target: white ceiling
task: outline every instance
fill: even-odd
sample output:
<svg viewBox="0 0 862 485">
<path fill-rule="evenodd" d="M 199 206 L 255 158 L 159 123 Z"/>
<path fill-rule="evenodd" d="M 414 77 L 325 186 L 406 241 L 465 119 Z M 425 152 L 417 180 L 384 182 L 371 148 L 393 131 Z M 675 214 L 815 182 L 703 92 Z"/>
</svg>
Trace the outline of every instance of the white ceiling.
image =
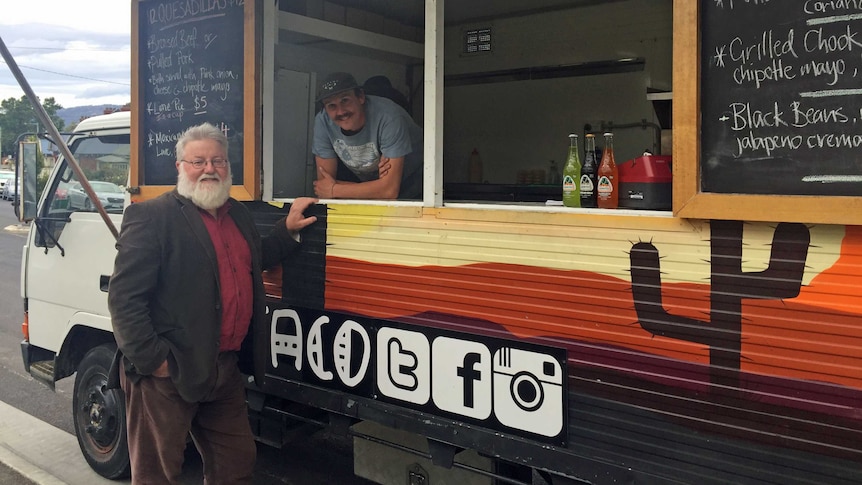
<svg viewBox="0 0 862 485">
<path fill-rule="evenodd" d="M 518 16 L 534 13 L 581 7 L 621 0 L 448 0 L 444 2 L 446 24 L 451 25 L 504 16 Z M 422 26 L 424 17 L 424 0 L 327 0 L 332 3 L 373 12 L 398 20 L 408 25 L 417 26 Z"/>
</svg>

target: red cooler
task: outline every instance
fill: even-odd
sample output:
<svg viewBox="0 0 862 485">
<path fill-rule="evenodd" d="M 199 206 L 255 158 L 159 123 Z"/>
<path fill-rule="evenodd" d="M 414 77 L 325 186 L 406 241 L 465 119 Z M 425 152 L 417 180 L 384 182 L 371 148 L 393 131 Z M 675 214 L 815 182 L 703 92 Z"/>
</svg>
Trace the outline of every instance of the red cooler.
<svg viewBox="0 0 862 485">
<path fill-rule="evenodd" d="M 625 162 L 619 165 L 619 207 L 633 209 L 668 210 L 672 209 L 672 181 L 671 156 L 663 156 L 645 155 Z"/>
</svg>

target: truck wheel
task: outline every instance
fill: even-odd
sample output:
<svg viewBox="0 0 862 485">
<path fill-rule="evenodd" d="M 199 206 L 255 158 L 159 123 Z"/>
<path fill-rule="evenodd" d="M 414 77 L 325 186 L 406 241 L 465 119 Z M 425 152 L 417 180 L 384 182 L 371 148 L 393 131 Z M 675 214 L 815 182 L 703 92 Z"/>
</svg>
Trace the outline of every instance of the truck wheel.
<svg viewBox="0 0 862 485">
<path fill-rule="evenodd" d="M 122 389 L 106 389 L 109 370 L 117 347 L 110 345 L 101 345 L 90 350 L 82 360 L 78 368 L 73 390 L 73 413 L 75 432 L 81 450 L 90 467 L 100 475 L 110 479 L 123 478 L 130 476 L 130 465 L 126 429 L 124 396 Z"/>
</svg>

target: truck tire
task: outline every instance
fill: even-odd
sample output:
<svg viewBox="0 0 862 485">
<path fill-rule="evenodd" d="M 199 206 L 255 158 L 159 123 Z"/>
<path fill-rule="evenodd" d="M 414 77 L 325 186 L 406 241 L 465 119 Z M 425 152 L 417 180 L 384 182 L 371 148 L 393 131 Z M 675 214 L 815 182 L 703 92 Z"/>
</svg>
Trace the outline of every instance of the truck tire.
<svg viewBox="0 0 862 485">
<path fill-rule="evenodd" d="M 105 344 L 91 349 L 83 358 L 77 370 L 73 394 L 73 419 L 76 436 L 81 450 L 90 467 L 100 475 L 110 479 L 124 478 L 130 476 L 130 466 L 126 428 L 124 395 L 122 389 L 107 389 L 108 374 L 116 348 L 113 344 Z"/>
</svg>

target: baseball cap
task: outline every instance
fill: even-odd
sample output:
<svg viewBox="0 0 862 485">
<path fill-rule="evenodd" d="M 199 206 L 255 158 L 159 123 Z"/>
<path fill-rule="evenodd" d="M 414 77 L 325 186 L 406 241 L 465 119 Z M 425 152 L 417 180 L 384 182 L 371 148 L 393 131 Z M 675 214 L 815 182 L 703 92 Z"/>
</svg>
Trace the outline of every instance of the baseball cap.
<svg viewBox="0 0 862 485">
<path fill-rule="evenodd" d="M 319 85 L 317 94 L 316 101 L 320 102 L 329 97 L 336 94 L 359 87 L 359 86 L 355 79 L 351 74 L 344 72 L 337 72 L 327 75 Z"/>
</svg>

